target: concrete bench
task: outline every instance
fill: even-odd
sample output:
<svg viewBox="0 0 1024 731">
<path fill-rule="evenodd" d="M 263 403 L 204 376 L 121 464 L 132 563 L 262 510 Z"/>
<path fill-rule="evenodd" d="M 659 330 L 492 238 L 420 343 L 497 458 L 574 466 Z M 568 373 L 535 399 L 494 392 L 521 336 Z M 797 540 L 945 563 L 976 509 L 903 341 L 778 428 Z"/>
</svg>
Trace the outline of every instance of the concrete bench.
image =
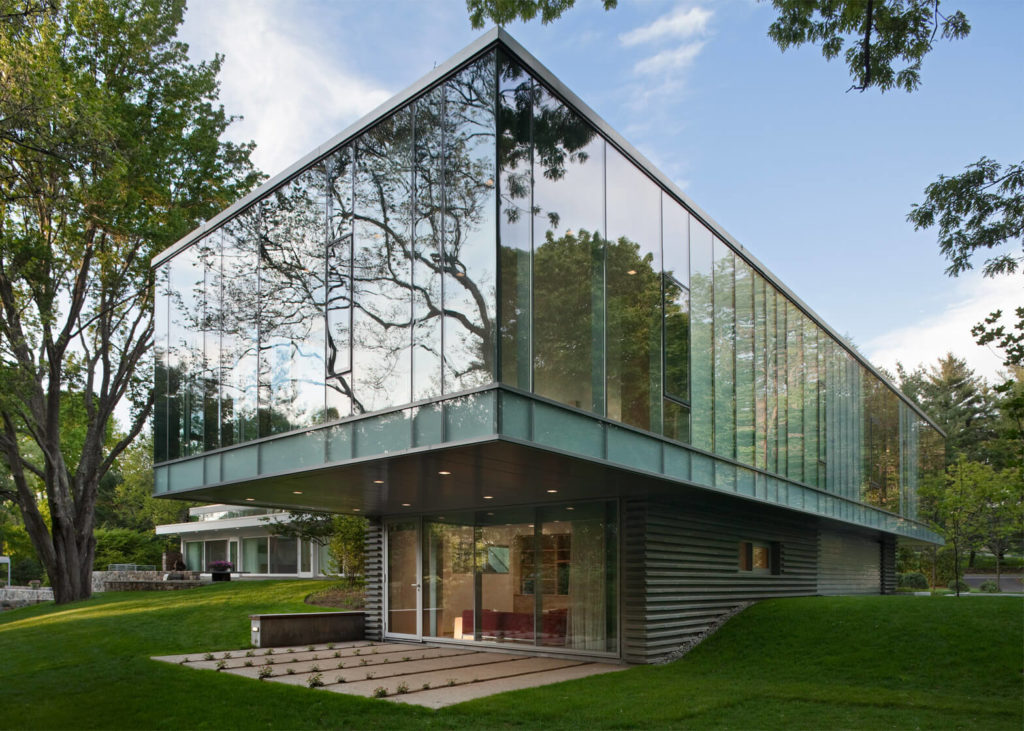
<svg viewBox="0 0 1024 731">
<path fill-rule="evenodd" d="M 328 642 L 340 642 L 365 639 L 365 611 L 352 612 L 327 612 L 280 614 L 264 614 L 250 615 L 251 625 L 251 642 L 254 647 L 270 647 L 304 645 Z"/>
</svg>

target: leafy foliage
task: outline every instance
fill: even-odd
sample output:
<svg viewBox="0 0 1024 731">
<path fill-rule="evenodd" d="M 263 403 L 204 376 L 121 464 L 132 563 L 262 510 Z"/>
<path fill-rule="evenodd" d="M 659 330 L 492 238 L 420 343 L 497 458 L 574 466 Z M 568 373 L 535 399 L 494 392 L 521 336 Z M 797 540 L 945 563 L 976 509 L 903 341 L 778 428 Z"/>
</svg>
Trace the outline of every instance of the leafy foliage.
<svg viewBox="0 0 1024 731">
<path fill-rule="evenodd" d="M 939 9 L 940 0 L 771 0 L 779 15 L 769 28 L 768 36 L 783 50 L 809 43 L 821 46 L 823 56 L 828 60 L 836 59 L 846 46 L 844 57 L 854 82 L 851 89 L 863 91 L 874 86 L 883 92 L 896 88 L 911 92 L 918 88 L 923 57 L 932 50 L 935 38 L 956 39 L 965 37 L 971 31 L 966 16 L 959 10 L 946 17 Z"/>
<path fill-rule="evenodd" d="M 940 175 L 938 180 L 925 188 L 925 202 L 914 205 L 907 219 L 919 230 L 938 225 L 940 251 L 950 261 L 945 273 L 955 277 L 973 268 L 972 260 L 977 253 L 996 252 L 984 261 L 983 274 L 987 277 L 1016 272 L 1021 262 L 1024 243 L 1024 162 L 1004 166 L 988 157 L 982 157 L 978 162 L 969 164 L 963 173 L 949 177 Z M 1009 243 L 1015 243 L 1015 252 L 998 252 L 999 248 Z"/>
<path fill-rule="evenodd" d="M 499 26 L 506 25 L 518 19 L 525 22 L 534 19 L 539 13 L 543 24 L 550 23 L 575 5 L 575 0 L 465 0 L 473 29 L 481 29 L 488 20 Z M 618 0 L 601 0 L 606 11 L 616 8 Z"/>
<path fill-rule="evenodd" d="M 106 529 L 100 528 L 95 531 L 96 543 L 96 552 L 93 566 L 93 570 L 104 571 L 111 564 L 136 564 L 160 566 L 163 551 L 167 549 L 167 541 L 154 535 L 151 531 L 139 531 L 123 528 Z"/>
<path fill-rule="evenodd" d="M 287 520 L 280 521 L 268 520 L 270 533 L 287 538 L 295 538 L 321 545 L 328 545 L 331 558 L 338 572 L 347 576 L 358 576 L 363 574 L 365 569 L 365 537 L 367 522 L 363 517 L 351 515 L 339 515 L 323 512 L 313 512 L 291 511 Z"/>
</svg>

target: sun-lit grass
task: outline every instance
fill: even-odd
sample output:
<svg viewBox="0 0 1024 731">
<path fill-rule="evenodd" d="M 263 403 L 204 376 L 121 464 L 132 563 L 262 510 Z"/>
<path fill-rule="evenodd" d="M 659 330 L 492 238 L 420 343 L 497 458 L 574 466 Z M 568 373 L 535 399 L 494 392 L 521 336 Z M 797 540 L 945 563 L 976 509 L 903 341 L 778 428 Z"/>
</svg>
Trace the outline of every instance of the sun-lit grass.
<svg viewBox="0 0 1024 731">
<path fill-rule="evenodd" d="M 482 699 L 437 711 L 152 662 L 149 656 L 240 649 L 249 645 L 248 613 L 308 611 L 302 598 L 324 586 L 313 581 L 223 583 L 189 591 L 110 594 L 64 608 L 44 605 L 0 614 L 0 725 L 4 728 L 495 728 L 936 728 L 1021 729 L 1023 602 L 1020 598 L 865 597 L 796 599 L 765 602 L 745 611 L 683 660 L 666 666 L 646 667 Z"/>
</svg>

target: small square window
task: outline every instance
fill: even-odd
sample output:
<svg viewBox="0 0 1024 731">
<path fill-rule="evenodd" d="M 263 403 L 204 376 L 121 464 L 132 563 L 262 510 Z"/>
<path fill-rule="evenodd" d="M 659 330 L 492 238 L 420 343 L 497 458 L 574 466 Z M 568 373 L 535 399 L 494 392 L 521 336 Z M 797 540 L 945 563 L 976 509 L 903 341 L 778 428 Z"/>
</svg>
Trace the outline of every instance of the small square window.
<svg viewBox="0 0 1024 731">
<path fill-rule="evenodd" d="M 739 545 L 738 565 L 740 571 L 779 574 L 780 550 L 778 544 L 761 542 L 741 541 Z"/>
</svg>

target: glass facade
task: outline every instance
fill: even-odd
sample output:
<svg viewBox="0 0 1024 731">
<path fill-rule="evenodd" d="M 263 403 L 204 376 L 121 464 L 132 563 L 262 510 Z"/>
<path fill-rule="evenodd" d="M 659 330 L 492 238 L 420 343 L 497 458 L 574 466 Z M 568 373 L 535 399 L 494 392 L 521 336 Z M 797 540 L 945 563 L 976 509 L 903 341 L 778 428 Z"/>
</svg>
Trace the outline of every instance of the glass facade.
<svg viewBox="0 0 1024 731">
<path fill-rule="evenodd" d="M 304 169 L 157 267 L 155 448 L 157 463 L 498 383 L 722 457 L 714 471 L 726 484 L 737 473 L 731 461 L 914 519 L 917 485 L 933 474 L 942 436 L 718 232 L 713 231 L 568 104 L 501 49 L 486 52 Z"/>
</svg>

